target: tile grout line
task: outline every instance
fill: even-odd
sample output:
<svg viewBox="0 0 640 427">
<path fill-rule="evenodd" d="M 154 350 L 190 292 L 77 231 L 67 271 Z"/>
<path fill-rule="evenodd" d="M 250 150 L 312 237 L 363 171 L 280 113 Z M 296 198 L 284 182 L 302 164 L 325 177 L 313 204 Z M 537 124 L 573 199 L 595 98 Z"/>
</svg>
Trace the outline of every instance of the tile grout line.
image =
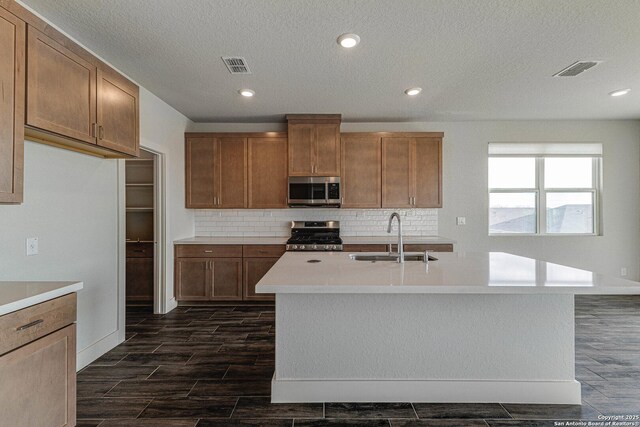
<svg viewBox="0 0 640 427">
<path fill-rule="evenodd" d="M 107 394 L 120 384 L 123 380 L 119 380 L 117 383 L 101 396 L 102 397 L 107 397 Z"/>
<path fill-rule="evenodd" d="M 416 419 L 420 419 L 420 418 L 417 413 L 417 410 L 416 410 L 414 405 L 413 402 L 410 402 L 410 404 L 413 410 L 416 417 Z"/>
<path fill-rule="evenodd" d="M 232 417 L 235 410 L 236 409 L 239 402 L 240 396 L 239 396 L 236 401 L 236 403 L 235 403 L 233 408 L 229 416 L 229 419 L 231 419 L 231 417 Z"/>
<path fill-rule="evenodd" d="M 153 401 L 155 399 L 151 398 L 148 403 L 138 414 L 135 418 L 136 419 L 138 419 L 143 412 L 148 408 Z"/>
<path fill-rule="evenodd" d="M 200 379 L 196 380 L 194 384 L 186 395 L 186 397 L 190 397 L 190 394 L 196 386 L 197 384 L 200 380 L 198 380 Z"/>
<path fill-rule="evenodd" d="M 162 365 L 158 365 L 156 369 L 155 369 L 145 378 L 143 379 L 145 380 L 149 380 L 150 378 Z"/>
<path fill-rule="evenodd" d="M 512 419 L 516 419 L 513 416 L 506 408 L 502 403 L 498 402 L 498 403 L 509 416 Z"/>
</svg>

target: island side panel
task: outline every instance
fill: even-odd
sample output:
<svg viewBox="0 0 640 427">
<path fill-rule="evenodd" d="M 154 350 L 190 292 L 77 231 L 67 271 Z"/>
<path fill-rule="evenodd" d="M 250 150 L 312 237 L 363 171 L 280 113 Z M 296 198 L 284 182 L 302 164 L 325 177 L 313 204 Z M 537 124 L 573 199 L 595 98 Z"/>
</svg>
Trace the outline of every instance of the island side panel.
<svg viewBox="0 0 640 427">
<path fill-rule="evenodd" d="M 277 294 L 276 314 L 276 367 L 273 390 L 274 401 L 320 401 L 315 391 L 328 394 L 326 402 L 337 398 L 332 385 L 351 390 L 342 397 L 351 400 L 376 400 L 376 394 L 369 392 L 383 381 L 387 388 L 397 385 L 411 395 L 396 400 L 426 401 L 471 401 L 492 401 L 499 396 L 503 402 L 553 403 L 580 403 L 579 383 L 575 381 L 574 324 L 574 297 L 570 295 L 531 295 L 337 294 Z M 456 392 L 456 387 L 472 390 L 472 394 Z M 297 396 L 287 396 L 287 390 L 294 391 Z M 388 392 L 379 399 L 392 399 Z M 358 395 L 358 387 L 363 389 L 362 399 Z M 525 391 L 514 394 L 513 389 Z"/>
</svg>

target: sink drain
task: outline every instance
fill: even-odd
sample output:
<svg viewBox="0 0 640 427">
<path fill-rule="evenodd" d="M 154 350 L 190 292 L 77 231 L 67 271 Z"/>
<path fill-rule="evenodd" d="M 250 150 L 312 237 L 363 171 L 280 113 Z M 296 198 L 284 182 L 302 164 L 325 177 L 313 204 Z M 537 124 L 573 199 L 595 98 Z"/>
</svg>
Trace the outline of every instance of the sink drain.
<svg viewBox="0 0 640 427">
<path fill-rule="evenodd" d="M 310 259 L 312 260 L 308 260 L 307 263 L 320 263 L 321 261 L 322 260 L 314 259 Z"/>
</svg>

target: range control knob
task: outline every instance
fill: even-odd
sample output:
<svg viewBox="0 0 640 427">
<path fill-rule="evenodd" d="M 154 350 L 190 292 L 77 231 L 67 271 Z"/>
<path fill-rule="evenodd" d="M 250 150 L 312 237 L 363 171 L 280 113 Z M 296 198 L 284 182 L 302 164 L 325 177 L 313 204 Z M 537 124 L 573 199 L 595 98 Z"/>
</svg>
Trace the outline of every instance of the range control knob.
<svg viewBox="0 0 640 427">
<path fill-rule="evenodd" d="M 293 250 L 297 250 L 298 248 L 298 246 L 296 245 L 292 245 Z"/>
<path fill-rule="evenodd" d="M 317 249 L 317 245 L 315 243 L 313 246 L 314 251 L 315 250 Z"/>
<path fill-rule="evenodd" d="M 336 244 L 335 246 L 334 244 L 332 247 L 333 250 L 336 250 L 337 248 Z"/>
<path fill-rule="evenodd" d="M 300 245 L 299 249 L 300 247 L 300 250 L 304 250 L 305 249 L 305 245 Z"/>
</svg>

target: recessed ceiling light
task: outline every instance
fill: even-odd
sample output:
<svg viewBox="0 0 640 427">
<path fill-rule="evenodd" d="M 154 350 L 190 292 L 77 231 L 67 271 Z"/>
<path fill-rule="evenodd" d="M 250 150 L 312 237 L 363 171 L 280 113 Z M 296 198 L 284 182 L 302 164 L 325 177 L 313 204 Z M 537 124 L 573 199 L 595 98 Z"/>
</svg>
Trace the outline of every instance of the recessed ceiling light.
<svg viewBox="0 0 640 427">
<path fill-rule="evenodd" d="M 628 89 L 623 89 L 614 91 L 609 93 L 610 96 L 615 97 L 621 96 L 625 95 L 629 93 L 631 89 L 627 88 Z"/>
<path fill-rule="evenodd" d="M 410 88 L 405 90 L 404 93 L 410 96 L 415 96 L 422 92 L 422 88 L 416 87 L 412 88 Z"/>
<path fill-rule="evenodd" d="M 238 90 L 238 92 L 239 94 L 245 97 L 252 97 L 255 95 L 255 91 L 254 91 L 250 89 L 242 89 Z"/>
<path fill-rule="evenodd" d="M 358 35 L 350 33 L 346 33 L 348 34 L 342 34 L 342 35 L 338 37 L 337 41 L 342 47 L 347 48 L 352 48 L 359 44 L 360 40 L 360 38 Z"/>
</svg>

